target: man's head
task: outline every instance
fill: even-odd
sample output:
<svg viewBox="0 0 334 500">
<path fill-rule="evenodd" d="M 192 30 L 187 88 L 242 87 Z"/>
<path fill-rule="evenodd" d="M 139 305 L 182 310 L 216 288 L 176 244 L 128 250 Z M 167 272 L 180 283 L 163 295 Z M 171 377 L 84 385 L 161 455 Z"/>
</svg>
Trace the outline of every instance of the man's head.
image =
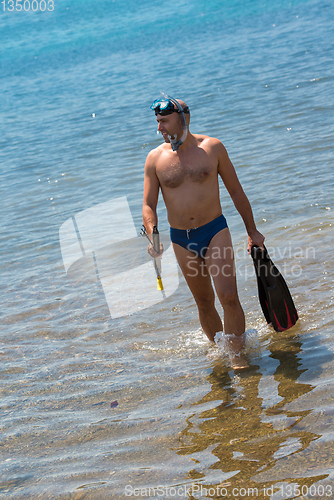
<svg viewBox="0 0 334 500">
<path fill-rule="evenodd" d="M 183 144 L 187 136 L 190 117 L 189 108 L 183 101 L 172 98 L 162 93 L 163 98 L 155 100 L 151 106 L 151 109 L 155 111 L 158 123 L 158 132 L 161 132 L 166 142 L 170 143 L 173 151 L 177 151 L 179 147 Z M 179 120 L 177 116 L 177 115 L 179 115 Z"/>
</svg>

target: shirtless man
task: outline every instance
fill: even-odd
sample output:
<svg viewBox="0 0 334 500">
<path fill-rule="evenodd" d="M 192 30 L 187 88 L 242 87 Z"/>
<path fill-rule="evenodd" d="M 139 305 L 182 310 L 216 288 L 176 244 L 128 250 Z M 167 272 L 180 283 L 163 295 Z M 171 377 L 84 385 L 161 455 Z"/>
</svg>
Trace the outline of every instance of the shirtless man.
<svg viewBox="0 0 334 500">
<path fill-rule="evenodd" d="M 166 141 L 148 154 L 145 167 L 143 207 L 143 222 L 148 233 L 152 233 L 153 227 L 157 225 L 157 206 L 159 191 L 161 189 L 167 211 L 169 223 L 171 227 L 171 239 L 177 260 L 197 305 L 201 325 L 209 340 L 213 341 L 216 333 L 223 331 L 223 324 L 214 304 L 215 298 L 212 282 L 224 311 L 224 334 L 240 336 L 245 332 L 245 316 L 238 297 L 234 259 L 231 237 L 220 203 L 218 175 L 220 175 L 234 203 L 244 222 L 248 235 L 248 252 L 253 244 L 263 247 L 264 237 L 256 228 L 250 204 L 237 177 L 235 170 L 223 145 L 218 139 L 190 133 L 189 129 L 190 115 L 188 107 L 183 101 L 174 99 L 164 95 L 163 99 L 155 100 L 151 107 L 155 111 L 158 129 Z M 152 247 L 149 252 L 153 257 L 158 255 Z"/>
</svg>

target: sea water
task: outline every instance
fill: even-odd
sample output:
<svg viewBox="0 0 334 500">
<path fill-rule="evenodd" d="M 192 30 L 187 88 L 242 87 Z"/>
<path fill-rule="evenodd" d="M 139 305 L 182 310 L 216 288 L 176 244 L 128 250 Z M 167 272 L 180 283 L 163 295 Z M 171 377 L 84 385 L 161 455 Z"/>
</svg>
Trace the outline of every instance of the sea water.
<svg viewBox="0 0 334 500">
<path fill-rule="evenodd" d="M 334 7 L 326 0 L 262 1 L 172 0 L 159 4 L 146 0 L 15 2 L 7 0 L 0 4 L 1 176 L 0 232 L 1 244 L 1 402 L 2 448 L 1 495 L 11 499 L 100 499 L 155 495 L 161 498 L 220 498 L 224 496 L 270 498 L 321 498 L 332 495 L 333 482 L 334 376 L 333 261 L 333 85 Z M 160 198 L 158 208 L 160 234 L 167 250 L 161 264 L 166 296 L 158 294 L 154 269 L 146 254 L 146 240 L 140 237 L 143 169 L 147 153 L 161 143 L 150 104 L 162 91 L 187 102 L 191 111 L 191 131 L 218 137 L 225 145 L 251 203 L 259 230 L 264 234 L 270 255 L 285 277 L 300 315 L 296 327 L 279 334 L 266 325 L 258 302 L 255 275 L 247 251 L 244 225 L 222 183 L 221 202 L 234 241 L 239 292 L 246 316 L 247 328 L 258 332 L 246 344 L 247 370 L 235 372 L 223 352 L 208 343 L 199 326 L 196 307 L 170 251 L 166 211 Z"/>
</svg>

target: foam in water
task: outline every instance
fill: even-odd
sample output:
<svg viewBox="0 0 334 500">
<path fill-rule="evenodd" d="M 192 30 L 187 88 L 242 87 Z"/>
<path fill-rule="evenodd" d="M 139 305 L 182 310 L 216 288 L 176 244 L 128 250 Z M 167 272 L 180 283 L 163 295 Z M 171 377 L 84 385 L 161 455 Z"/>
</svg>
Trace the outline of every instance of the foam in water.
<svg viewBox="0 0 334 500">
<path fill-rule="evenodd" d="M 228 355 L 232 368 L 237 369 L 247 368 L 248 364 L 244 356 L 245 352 L 251 347 L 257 346 L 258 338 L 257 331 L 254 329 L 250 329 L 245 331 L 245 333 L 240 336 L 237 336 L 233 334 L 226 334 L 223 332 L 217 332 L 214 339 L 215 344 L 220 348 L 223 353 Z"/>
</svg>

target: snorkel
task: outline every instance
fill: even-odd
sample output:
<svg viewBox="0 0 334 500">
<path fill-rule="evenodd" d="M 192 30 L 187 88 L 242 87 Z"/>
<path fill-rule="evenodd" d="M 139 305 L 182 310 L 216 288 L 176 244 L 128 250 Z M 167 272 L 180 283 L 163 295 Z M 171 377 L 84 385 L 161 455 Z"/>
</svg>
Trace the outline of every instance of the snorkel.
<svg viewBox="0 0 334 500">
<path fill-rule="evenodd" d="M 185 117 L 185 111 L 179 103 L 178 101 L 164 93 L 160 92 L 163 98 L 166 99 L 166 105 L 169 101 L 178 108 L 175 110 L 180 116 L 182 126 L 183 130 L 183 134 L 179 140 L 177 140 L 177 136 L 176 134 L 172 136 L 168 135 L 169 140 L 173 151 L 178 151 L 179 147 L 185 142 L 187 135 L 188 129 Z M 150 108 L 155 110 L 156 114 L 159 114 L 154 106 L 157 101 L 158 104 L 159 100 L 157 100 Z M 189 112 L 189 110 L 186 111 Z"/>
</svg>

